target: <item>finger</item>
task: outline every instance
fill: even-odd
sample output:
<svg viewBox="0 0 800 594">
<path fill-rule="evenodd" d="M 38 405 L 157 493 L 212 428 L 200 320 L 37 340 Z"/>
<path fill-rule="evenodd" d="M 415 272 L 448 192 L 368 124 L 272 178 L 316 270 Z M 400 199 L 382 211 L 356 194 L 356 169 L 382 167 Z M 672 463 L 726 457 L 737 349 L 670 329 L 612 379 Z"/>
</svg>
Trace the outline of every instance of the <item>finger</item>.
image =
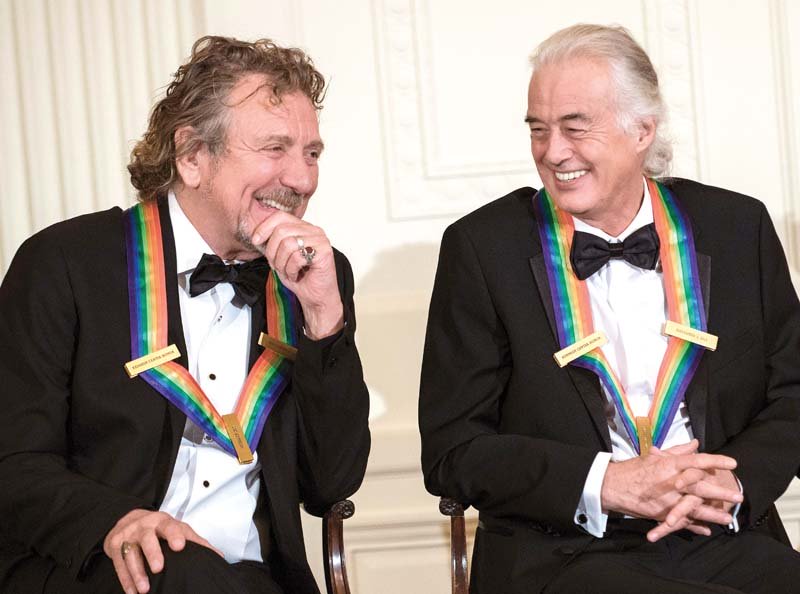
<svg viewBox="0 0 800 594">
<path fill-rule="evenodd" d="M 256 245 L 260 245 L 269 240 L 276 228 L 282 225 L 301 223 L 302 220 L 289 213 L 281 211 L 277 211 L 269 216 L 254 229 L 250 240 Z"/>
<path fill-rule="evenodd" d="M 707 526 L 703 524 L 694 523 L 690 523 L 684 528 L 696 534 L 704 536 L 711 536 L 711 529 Z"/>
<path fill-rule="evenodd" d="M 285 273 L 286 277 L 293 282 L 297 282 L 299 279 L 301 271 L 309 267 L 309 264 L 299 250 L 290 255 L 285 265 Z"/>
<path fill-rule="evenodd" d="M 737 464 L 736 460 L 727 456 L 714 454 L 699 453 L 701 454 L 694 454 L 677 457 L 675 460 L 676 468 L 681 471 L 691 468 L 696 468 L 704 470 L 732 470 L 736 468 Z"/>
<path fill-rule="evenodd" d="M 687 443 L 674 446 L 663 450 L 663 453 L 674 455 L 685 455 L 695 453 L 699 448 L 699 442 L 697 439 L 693 439 Z"/>
<path fill-rule="evenodd" d="M 146 573 L 144 562 L 144 558 L 138 545 L 134 545 L 126 555 L 124 559 L 127 568 L 132 578 L 135 585 L 135 591 L 141 594 L 149 593 L 149 579 Z"/>
<path fill-rule="evenodd" d="M 674 483 L 674 488 L 679 491 L 682 491 L 709 477 L 709 473 L 704 470 L 694 468 L 690 468 L 681 472 Z"/>
<path fill-rule="evenodd" d="M 307 243 L 315 241 L 318 234 L 316 227 L 300 220 L 296 220 L 296 222 L 286 222 L 275 227 L 269 237 L 267 238 L 264 253 L 269 261 L 275 260 L 280 249 L 286 247 L 289 249 L 300 249 L 298 238 Z"/>
<path fill-rule="evenodd" d="M 184 523 L 182 526 L 182 531 L 186 540 L 190 541 L 212 550 L 218 554 L 219 556 L 224 558 L 224 553 L 215 547 L 207 540 L 195 532 L 189 525 Z"/>
<path fill-rule="evenodd" d="M 185 523 L 170 518 L 170 519 L 160 524 L 156 528 L 156 534 L 167 542 L 170 549 L 177 552 L 183 550 L 185 546 L 187 538 L 186 533 L 193 530 Z"/>
<path fill-rule="evenodd" d="M 684 495 L 672 508 L 665 517 L 664 522 L 671 527 L 676 525 L 685 519 L 688 520 L 691 514 L 698 508 L 703 505 L 703 500 L 697 496 L 691 495 Z"/>
<path fill-rule="evenodd" d="M 684 487 L 679 487 L 676 481 L 676 488 L 682 492 L 695 495 L 707 501 L 717 501 L 737 504 L 743 502 L 743 495 L 740 491 L 727 488 L 705 480 L 693 483 Z"/>
<path fill-rule="evenodd" d="M 125 594 L 137 594 L 137 589 L 134 583 L 134 581 L 120 552 L 118 552 L 110 557 L 120 584 Z"/>
<path fill-rule="evenodd" d="M 294 227 L 282 226 L 275 231 L 268 241 L 265 252 L 265 256 L 273 267 L 282 272 L 285 270 L 286 263 L 293 254 L 298 253 L 299 255 L 301 239 L 304 245 L 313 243 L 316 239 L 311 233 L 310 229 L 304 229 L 300 227 Z"/>
<path fill-rule="evenodd" d="M 144 557 L 150 569 L 154 573 L 158 573 L 164 568 L 164 557 L 160 542 L 154 531 L 150 531 L 140 538 L 139 544 L 141 548 Z"/>
<path fill-rule="evenodd" d="M 707 523 L 712 523 L 727 526 L 733 522 L 733 516 L 728 512 L 722 509 L 709 505 L 706 504 L 699 506 L 691 512 L 692 519 Z"/>
<path fill-rule="evenodd" d="M 667 535 L 685 528 L 689 526 L 691 522 L 688 518 L 683 518 L 682 520 L 673 526 L 668 525 L 666 522 L 662 522 L 648 532 L 646 536 L 647 540 L 654 543 Z"/>
</svg>

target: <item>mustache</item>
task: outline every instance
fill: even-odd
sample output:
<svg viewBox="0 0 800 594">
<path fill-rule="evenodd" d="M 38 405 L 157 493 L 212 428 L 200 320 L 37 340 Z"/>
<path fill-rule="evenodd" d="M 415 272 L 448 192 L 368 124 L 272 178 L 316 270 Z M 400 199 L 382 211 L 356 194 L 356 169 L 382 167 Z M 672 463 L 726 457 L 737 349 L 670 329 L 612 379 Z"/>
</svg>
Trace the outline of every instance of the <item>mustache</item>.
<svg viewBox="0 0 800 594">
<path fill-rule="evenodd" d="M 267 191 L 255 194 L 254 198 L 259 201 L 273 201 L 291 210 L 298 208 L 302 203 L 303 199 L 302 195 L 289 188 L 282 187 Z"/>
</svg>

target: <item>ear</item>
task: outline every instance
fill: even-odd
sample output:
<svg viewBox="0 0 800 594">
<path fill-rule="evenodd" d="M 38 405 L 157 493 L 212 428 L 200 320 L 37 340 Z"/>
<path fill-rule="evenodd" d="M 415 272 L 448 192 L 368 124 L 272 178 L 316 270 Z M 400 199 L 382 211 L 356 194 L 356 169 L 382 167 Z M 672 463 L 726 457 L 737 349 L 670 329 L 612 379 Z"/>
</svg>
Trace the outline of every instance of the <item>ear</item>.
<svg viewBox="0 0 800 594">
<path fill-rule="evenodd" d="M 654 141 L 657 127 L 655 120 L 651 117 L 640 120 L 637 129 L 637 151 L 641 153 L 646 151 Z"/>
<path fill-rule="evenodd" d="M 176 150 L 176 168 L 179 176 L 184 186 L 195 189 L 200 188 L 210 157 L 206 145 L 198 138 L 196 130 L 190 126 L 184 126 L 175 130 L 174 139 Z"/>
</svg>

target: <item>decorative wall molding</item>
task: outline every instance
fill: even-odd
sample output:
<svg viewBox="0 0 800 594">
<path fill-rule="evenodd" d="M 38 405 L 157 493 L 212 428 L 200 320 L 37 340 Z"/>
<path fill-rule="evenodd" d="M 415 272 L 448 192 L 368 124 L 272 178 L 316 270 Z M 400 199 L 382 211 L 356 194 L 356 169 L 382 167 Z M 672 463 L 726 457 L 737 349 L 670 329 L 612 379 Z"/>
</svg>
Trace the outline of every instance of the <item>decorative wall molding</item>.
<svg viewBox="0 0 800 594">
<path fill-rule="evenodd" d="M 375 32 L 377 40 L 379 80 L 381 91 L 387 188 L 390 216 L 392 220 L 445 216 L 461 213 L 502 195 L 514 188 L 531 183 L 535 176 L 532 162 L 477 160 L 466 163 L 448 161 L 441 146 L 436 115 L 441 108 L 432 92 L 436 61 L 431 48 L 431 34 L 426 17 L 427 4 L 426 0 L 380 0 L 374 3 Z"/>
<path fill-rule="evenodd" d="M 0 4 L 0 86 L 3 96 L 0 113 L 3 134 L 0 138 L 0 190 L 5 204 L 0 224 L 0 272 L 4 272 L 19 244 L 35 231 L 64 218 L 116 205 L 129 205 L 134 198 L 125 167 L 133 142 L 145 131 L 149 109 L 178 64 L 186 57 L 204 19 L 202 3 L 191 0 L 143 0 L 99 2 L 88 0 L 8 0 Z"/>
<path fill-rule="evenodd" d="M 798 226 L 800 219 L 800 205 L 798 205 L 796 188 L 800 187 L 800 154 L 798 144 L 800 138 L 797 128 L 799 115 L 795 110 L 798 103 L 793 86 L 796 77 L 800 72 L 800 61 L 791 46 L 789 11 L 790 7 L 786 0 L 770 0 L 769 4 L 775 91 L 776 99 L 776 109 L 780 138 L 779 149 L 781 162 L 786 165 L 781 168 L 783 192 L 782 199 L 784 213 L 788 213 L 783 222 L 784 226 L 782 236 L 787 257 L 791 265 L 796 269 L 800 268 L 800 240 L 797 236 Z"/>
<path fill-rule="evenodd" d="M 425 0 L 381 0 L 375 4 L 375 26 L 382 100 L 389 209 L 392 219 L 451 216 L 465 212 L 522 185 L 534 183 L 537 179 L 531 160 L 502 161 L 479 155 L 467 162 L 451 160 L 442 142 L 443 132 L 437 124 L 442 107 L 433 91 L 435 77 L 445 74 L 437 69 L 437 57 L 433 48 L 429 3 Z M 696 81 L 688 0 L 642 0 L 642 9 L 645 15 L 645 43 L 662 78 L 665 97 L 670 113 L 669 131 L 677 147 L 674 169 L 680 175 L 696 178 L 700 169 L 698 143 Z"/>
<path fill-rule="evenodd" d="M 646 36 L 643 43 L 659 75 L 660 83 L 669 114 L 668 132 L 676 147 L 673 165 L 673 174 L 694 179 L 699 178 L 700 166 L 697 93 L 695 89 L 703 82 L 696 74 L 694 39 L 697 39 L 697 31 L 693 29 L 688 0 L 643 0 Z"/>
</svg>

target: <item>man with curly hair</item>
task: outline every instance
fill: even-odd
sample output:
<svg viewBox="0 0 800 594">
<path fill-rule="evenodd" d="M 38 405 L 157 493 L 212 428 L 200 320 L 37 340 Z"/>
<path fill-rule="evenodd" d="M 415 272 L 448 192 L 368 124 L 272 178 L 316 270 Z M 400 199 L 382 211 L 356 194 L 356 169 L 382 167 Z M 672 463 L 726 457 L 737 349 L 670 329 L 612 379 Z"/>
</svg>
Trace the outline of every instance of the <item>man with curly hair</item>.
<svg viewBox="0 0 800 594">
<path fill-rule="evenodd" d="M 356 491 L 363 477 L 369 448 L 368 397 L 354 340 L 353 275 L 346 258 L 332 247 L 324 230 L 302 219 L 318 181 L 318 160 L 324 147 L 317 128 L 325 82 L 305 53 L 262 40 L 251 43 L 211 36 L 199 39 L 152 112 L 147 132 L 134 148 L 128 168 L 140 202 L 125 212 L 116 208 L 58 223 L 27 240 L 18 252 L 0 289 L 0 364 L 3 428 L 0 438 L 0 591 L 10 592 L 318 593 L 305 556 L 298 504 L 317 514 Z"/>
</svg>

